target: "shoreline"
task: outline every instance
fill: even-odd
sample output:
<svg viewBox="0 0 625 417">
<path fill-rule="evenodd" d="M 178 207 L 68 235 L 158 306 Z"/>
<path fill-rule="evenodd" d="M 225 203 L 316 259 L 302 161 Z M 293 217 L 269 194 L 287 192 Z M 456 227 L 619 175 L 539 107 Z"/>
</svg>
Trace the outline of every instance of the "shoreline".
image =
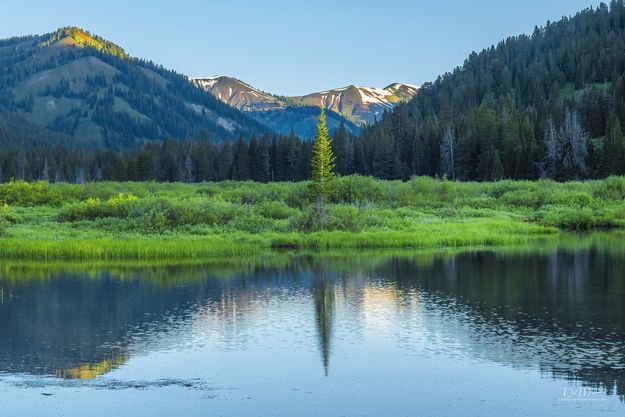
<svg viewBox="0 0 625 417">
<path fill-rule="evenodd" d="M 444 234 L 440 228 L 434 228 L 429 232 L 366 231 L 357 233 L 329 231 L 306 234 L 240 234 L 232 238 L 217 235 L 209 236 L 191 236 L 179 235 L 167 236 L 105 237 L 48 239 L 42 240 L 8 237 L 0 238 L 0 260 L 35 260 L 44 261 L 67 260 L 185 260 L 189 261 L 217 259 L 226 257 L 258 255 L 270 250 L 295 252 L 304 250 L 325 251 L 348 250 L 431 250 L 489 248 L 523 245 L 536 238 L 559 235 L 557 229 L 528 224 L 502 225 L 502 229 L 497 233 L 484 232 L 484 224 L 468 227 L 464 224 L 446 225 L 458 229 Z M 489 223 L 489 227 L 497 227 L 498 223 Z"/>
</svg>

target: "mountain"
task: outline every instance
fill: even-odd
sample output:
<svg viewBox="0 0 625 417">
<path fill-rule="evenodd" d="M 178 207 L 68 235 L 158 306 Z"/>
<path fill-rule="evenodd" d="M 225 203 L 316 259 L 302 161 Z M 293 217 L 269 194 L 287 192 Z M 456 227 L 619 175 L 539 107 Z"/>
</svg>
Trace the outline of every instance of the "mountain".
<svg viewBox="0 0 625 417">
<path fill-rule="evenodd" d="M 352 85 L 346 87 L 295 97 L 289 97 L 288 101 L 292 104 L 321 106 L 325 108 L 336 112 L 358 122 L 372 124 L 381 117 L 384 111 L 390 110 L 398 103 L 409 100 L 417 94 L 419 87 L 406 84 L 395 83 L 383 88 L 363 87 Z"/>
<path fill-rule="evenodd" d="M 295 104 L 290 102 L 288 98 L 276 96 L 259 90 L 240 80 L 225 76 L 217 76 L 215 77 L 206 77 L 192 78 L 193 82 L 202 89 L 210 93 L 218 99 L 229 105 L 247 113 L 253 118 L 270 129 L 281 134 L 290 134 L 291 130 L 298 136 L 305 138 L 314 138 L 320 110 L 318 105 Z M 327 113 L 327 124 L 330 130 L 336 130 L 342 123 L 350 132 L 357 132 L 361 129 L 357 123 L 328 108 Z"/>
<path fill-rule="evenodd" d="M 258 111 L 280 109 L 286 107 L 286 102 L 270 94 L 258 90 L 246 83 L 231 77 L 221 76 L 216 77 L 209 77 L 193 78 L 193 80 L 198 86 L 231 106 L 244 111 Z"/>
<path fill-rule="evenodd" d="M 357 140 L 362 145 L 365 155 L 371 155 L 366 169 L 374 175 L 386 178 L 408 178 L 414 175 L 443 175 L 464 180 L 495 180 L 503 178 L 529 179 L 548 178 L 559 180 L 594 178 L 625 174 L 625 143 L 623 139 L 623 125 L 625 121 L 625 3 L 621 0 L 612 0 L 609 7 L 605 3 L 535 29 L 533 33 L 510 37 L 477 53 L 470 54 L 462 66 L 422 86 L 418 95 L 408 103 L 397 106 L 376 125 L 365 129 Z"/>
<path fill-rule="evenodd" d="M 0 106 L 4 109 L 0 114 L 5 120 L 9 117 L 26 124 L 62 135 L 81 145 L 125 149 L 147 141 L 160 140 L 167 137 L 182 139 L 207 134 L 214 141 L 237 137 L 240 131 L 249 136 L 253 132 L 263 132 L 266 128 L 248 115 L 227 105 L 195 87 L 186 77 L 150 62 L 131 57 L 121 47 L 79 28 L 67 27 L 47 35 L 13 38 L 0 41 Z"/>
<path fill-rule="evenodd" d="M 413 85 L 394 83 L 383 89 L 375 88 L 352 86 L 301 96 L 286 97 L 273 95 L 259 90 L 242 81 L 226 76 L 192 78 L 194 82 L 201 88 L 210 93 L 220 100 L 242 111 L 251 112 L 258 121 L 279 132 L 287 132 L 293 127 L 298 135 L 309 137 L 314 130 L 315 119 L 310 117 L 312 109 L 300 110 L 301 107 L 324 107 L 328 112 L 328 122 L 331 129 L 343 122 L 351 132 L 358 132 L 361 124 L 373 124 L 386 111 L 391 109 L 398 103 L 409 100 L 417 94 L 419 88 Z"/>
</svg>

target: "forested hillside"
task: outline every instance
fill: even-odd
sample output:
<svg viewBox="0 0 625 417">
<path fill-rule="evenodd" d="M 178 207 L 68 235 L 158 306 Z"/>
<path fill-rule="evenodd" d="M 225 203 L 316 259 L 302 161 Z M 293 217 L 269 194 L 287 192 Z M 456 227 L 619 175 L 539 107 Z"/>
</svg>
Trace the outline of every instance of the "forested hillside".
<svg viewBox="0 0 625 417">
<path fill-rule="evenodd" d="M 265 128 L 250 117 L 228 106 L 192 85 L 186 77 L 150 62 L 130 57 L 121 47 L 78 28 L 64 28 L 50 34 L 0 40 L 0 109 L 0 122 L 13 125 L 16 117 L 41 129 L 46 129 L 74 139 L 72 145 L 94 148 L 128 149 L 152 140 L 160 140 L 166 137 L 184 139 L 207 134 L 213 140 L 235 139 L 241 130 L 248 138 L 253 131 L 262 132 Z M 34 135 L 24 135 L 11 129 L 4 145 L 19 142 L 24 148 L 38 140 Z M 59 144 L 56 140 L 48 145 Z"/>
<path fill-rule="evenodd" d="M 464 180 L 490 180 L 502 178 L 534 179 L 545 177 L 561 180 L 573 178 L 590 178 L 625 173 L 625 156 L 622 128 L 625 118 L 625 7 L 622 0 L 613 0 L 609 5 L 601 4 L 598 8 L 585 10 L 574 16 L 535 29 L 532 35 L 512 37 L 478 53 L 471 54 L 462 66 L 424 86 L 415 99 L 385 115 L 378 124 L 364 131 L 361 138 L 352 140 L 356 149 L 361 147 L 365 157 L 358 166 L 357 154 L 347 162 L 351 170 L 375 175 L 384 178 L 406 178 L 412 175 L 443 175 Z"/>
</svg>

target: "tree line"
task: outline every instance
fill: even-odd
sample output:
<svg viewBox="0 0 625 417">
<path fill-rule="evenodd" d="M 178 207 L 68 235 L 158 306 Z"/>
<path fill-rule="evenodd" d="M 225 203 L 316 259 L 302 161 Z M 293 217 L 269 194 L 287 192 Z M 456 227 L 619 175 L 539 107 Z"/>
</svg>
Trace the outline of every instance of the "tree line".
<svg viewBox="0 0 625 417">
<path fill-rule="evenodd" d="M 300 139 L 292 133 L 288 135 L 264 134 L 260 136 L 253 134 L 248 141 L 242 134 L 237 141 L 213 141 L 206 136 L 196 140 L 183 141 L 170 139 L 159 142 L 151 142 L 132 150 L 120 152 L 111 149 L 90 151 L 62 146 L 47 148 L 14 147 L 0 151 L 0 181 L 7 181 L 11 179 L 40 180 L 55 182 L 78 182 L 111 180 L 118 181 L 171 181 L 192 182 L 233 180 L 242 181 L 249 180 L 261 182 L 280 181 L 301 181 L 311 177 L 310 161 L 312 154 L 312 145 L 310 141 Z"/>
<path fill-rule="evenodd" d="M 448 127 L 441 134 L 441 139 L 425 148 L 409 150 L 412 158 L 403 159 L 407 156 L 392 138 L 372 140 L 352 134 L 342 125 L 332 133 L 331 149 L 334 155 L 334 172 L 339 175 L 359 174 L 384 179 L 407 179 L 416 174 L 463 180 L 535 179 L 550 178 L 558 180 L 596 178 L 625 174 L 625 144 L 619 117 L 613 116 L 609 119 L 606 137 L 598 140 L 590 139 L 576 111 L 565 109 L 561 124 L 549 118 L 545 127 L 543 144 L 533 143 L 512 150 L 514 143 L 506 142 L 503 149 L 495 145 L 496 135 L 509 121 L 498 124 L 496 113 L 481 105 L 475 112 L 481 140 L 493 140 L 485 153 L 471 148 L 472 144 L 459 141 L 454 130 Z M 110 180 L 119 181 L 139 181 L 192 182 L 229 180 L 266 182 L 307 180 L 311 178 L 311 161 L 314 142 L 297 137 L 292 131 L 289 135 L 253 134 L 248 141 L 242 134 L 237 141 L 213 141 L 207 136 L 194 140 L 183 141 L 170 139 L 159 142 L 150 142 L 140 147 L 122 152 L 110 149 L 90 151 L 67 146 L 43 147 L 7 147 L 0 151 L 0 182 L 12 179 L 77 182 Z M 374 125 L 373 130 L 383 131 L 384 127 Z M 528 122 L 521 129 L 532 130 Z"/>
</svg>

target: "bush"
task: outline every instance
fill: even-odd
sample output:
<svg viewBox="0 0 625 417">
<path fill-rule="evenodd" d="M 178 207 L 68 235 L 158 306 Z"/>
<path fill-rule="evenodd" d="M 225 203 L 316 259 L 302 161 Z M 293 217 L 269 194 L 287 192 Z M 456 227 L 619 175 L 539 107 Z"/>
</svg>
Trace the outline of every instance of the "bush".
<svg viewBox="0 0 625 417">
<path fill-rule="evenodd" d="M 152 199 L 143 199 L 139 200 L 131 206 L 128 216 L 136 221 L 136 226 L 141 229 L 151 232 L 160 232 L 186 224 L 191 224 L 193 219 L 191 207 L 178 201 L 162 198 L 156 198 Z"/>
<path fill-rule="evenodd" d="M 349 231 L 354 232 L 361 231 L 365 225 L 359 209 L 352 206 L 340 205 L 330 207 L 326 222 L 328 230 L 334 230 Z"/>
<path fill-rule="evenodd" d="M 109 217 L 124 218 L 128 217 L 131 208 L 139 199 L 131 194 L 118 194 L 118 195 L 103 202 L 98 198 L 89 198 L 83 202 L 69 204 L 63 207 L 59 214 L 59 220 L 71 222 L 85 220 L 92 220 Z"/>
<path fill-rule="evenodd" d="M 233 230 L 242 231 L 250 233 L 260 233 L 260 232 L 273 230 L 273 221 L 257 214 L 252 214 L 245 216 L 237 216 L 234 220 L 228 224 Z"/>
<path fill-rule="evenodd" d="M 22 223 L 22 219 L 19 215 L 13 212 L 8 204 L 4 204 L 3 206 L 0 206 L 0 221 L 7 225 L 12 224 Z"/>
<path fill-rule="evenodd" d="M 511 191 L 507 191 L 502 194 L 500 198 L 501 202 L 507 205 L 514 206 L 521 206 L 534 208 L 538 208 L 542 206 L 545 202 L 545 195 L 538 190 L 520 189 L 522 190 Z"/>
<path fill-rule="evenodd" d="M 589 230 L 599 224 L 598 219 L 590 208 L 586 207 L 557 207 L 549 209 L 543 216 L 543 224 L 550 226 L 554 226 L 563 229 L 582 231 Z"/>
<path fill-rule="evenodd" d="M 300 215 L 295 218 L 292 225 L 294 229 L 304 232 L 311 232 L 325 230 L 359 231 L 364 228 L 365 222 L 360 212 L 356 207 L 343 205 L 329 206 L 322 212 L 318 206 L 312 206 L 303 211 Z"/>
<path fill-rule="evenodd" d="M 544 191 L 545 197 L 545 205 L 563 205 L 586 206 L 590 204 L 593 200 L 592 196 L 586 192 L 574 190 L 553 189 Z"/>
<path fill-rule="evenodd" d="M 30 183 L 19 180 L 20 181 L 11 180 L 10 182 L 0 185 L 0 201 L 7 204 L 25 207 L 29 207 L 45 205 L 58 206 L 62 204 L 63 200 L 58 187 L 51 186 L 48 182 L 40 181 L 34 183 Z"/>
<path fill-rule="evenodd" d="M 323 223 L 325 223 L 325 213 L 322 213 L 316 205 L 312 205 L 304 210 L 292 220 L 291 227 L 297 231 L 306 232 L 311 232 L 323 229 Z"/>
<path fill-rule="evenodd" d="M 215 199 L 211 199 L 209 200 L 204 200 L 195 207 L 193 215 L 195 224 L 224 225 L 231 221 L 243 211 L 240 207 L 226 201 Z"/>
<path fill-rule="evenodd" d="M 285 203 L 281 201 L 267 201 L 258 205 L 257 210 L 261 215 L 265 217 L 270 219 L 279 220 L 286 219 L 295 215 L 298 213 L 298 210 L 290 207 Z"/>
<path fill-rule="evenodd" d="M 379 181 L 371 177 L 367 177 L 356 175 L 351 176 L 339 177 L 333 180 L 333 189 L 330 197 L 331 201 L 341 204 L 349 204 L 380 201 L 384 199 L 383 189 Z"/>
<path fill-rule="evenodd" d="M 478 209 L 495 209 L 497 205 L 497 201 L 493 197 L 485 195 L 481 195 L 481 196 L 460 198 L 455 201 L 455 205 L 461 207 L 468 207 Z"/>
<path fill-rule="evenodd" d="M 439 207 L 450 202 L 460 199 L 474 197 L 480 194 L 477 192 L 481 186 L 469 183 L 459 183 L 447 180 L 440 180 L 428 177 L 415 177 L 410 182 L 410 187 L 414 194 L 410 204 L 425 207 Z"/>
<path fill-rule="evenodd" d="M 309 199 L 309 193 L 308 182 L 304 182 L 302 183 L 293 184 L 293 185 L 288 191 L 285 198 L 285 202 L 289 207 L 296 208 L 302 208 L 308 203 Z"/>
<path fill-rule="evenodd" d="M 203 186 L 197 189 L 195 193 L 210 197 L 214 196 L 219 194 L 219 190 L 216 186 L 208 185 L 207 186 Z"/>
<path fill-rule="evenodd" d="M 601 199 L 610 200 L 621 200 L 625 199 L 625 177 L 619 176 L 620 177 L 613 176 L 601 181 L 599 181 L 594 192 L 594 196 Z"/>
<path fill-rule="evenodd" d="M 419 194 L 423 194 L 427 195 L 430 194 L 435 194 L 437 189 L 438 189 L 438 185 L 439 181 L 430 177 L 419 176 L 421 177 L 415 177 L 410 180 L 410 185 L 414 193 Z"/>
</svg>

